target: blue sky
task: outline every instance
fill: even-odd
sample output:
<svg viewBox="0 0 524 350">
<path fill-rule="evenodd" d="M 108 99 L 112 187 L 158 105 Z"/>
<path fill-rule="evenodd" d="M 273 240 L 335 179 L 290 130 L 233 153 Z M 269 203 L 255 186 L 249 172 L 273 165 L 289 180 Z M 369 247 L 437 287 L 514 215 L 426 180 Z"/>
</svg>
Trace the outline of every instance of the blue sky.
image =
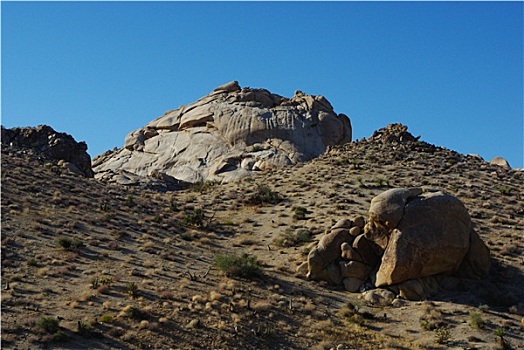
<svg viewBox="0 0 524 350">
<path fill-rule="evenodd" d="M 351 117 L 354 138 L 368 137 L 377 129 L 394 122 L 403 122 L 415 136 L 422 135 L 422 140 L 466 154 L 478 154 L 488 161 L 495 156 L 504 156 L 513 167 L 523 167 L 523 2 L 165 2 L 1 2 L 1 70 L 2 124 L 7 127 L 46 124 L 86 141 L 92 157 L 122 144 L 126 134 L 169 110 L 194 101 L 225 82 L 237 79 L 241 86 L 261 87 L 290 98 L 297 88 L 309 94 L 323 94 L 339 112 Z"/>
</svg>

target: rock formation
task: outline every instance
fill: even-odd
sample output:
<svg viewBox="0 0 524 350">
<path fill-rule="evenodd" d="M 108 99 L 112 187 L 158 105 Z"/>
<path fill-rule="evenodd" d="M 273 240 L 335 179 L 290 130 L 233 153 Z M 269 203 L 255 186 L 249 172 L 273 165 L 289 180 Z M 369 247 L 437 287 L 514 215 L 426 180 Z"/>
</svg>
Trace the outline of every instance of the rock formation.
<svg viewBox="0 0 524 350">
<path fill-rule="evenodd" d="M 352 131 L 349 118 L 342 114 L 336 114 L 327 99 L 322 96 L 313 96 L 297 91 L 292 98 L 286 98 L 263 89 L 243 88 L 235 81 L 218 87 L 197 101 L 168 112 L 139 129 L 126 135 L 124 147 L 115 151 L 109 151 L 95 158 L 93 164 L 96 178 L 128 184 L 136 183 L 138 177 L 145 178 L 150 177 L 152 173 L 185 182 L 196 183 L 208 180 L 228 182 L 248 175 L 252 171 L 267 170 L 309 160 L 325 152 L 328 147 L 350 142 Z"/>
<path fill-rule="evenodd" d="M 394 188 L 380 194 L 372 200 L 367 221 L 364 227 L 361 219 L 350 220 L 344 219 L 345 225 L 336 224 L 320 241 L 317 247 L 313 248 L 308 257 L 308 278 L 324 280 L 336 284 L 343 283 L 346 290 L 353 292 L 359 291 L 367 280 L 372 287 L 387 288 L 406 299 L 423 299 L 438 289 L 438 278 L 442 276 L 454 276 L 474 279 L 484 277 L 488 274 L 491 262 L 489 250 L 472 227 L 471 219 L 465 207 L 457 198 L 442 192 L 424 192 L 419 188 Z M 354 227 L 363 228 L 363 233 L 354 236 L 349 233 Z"/>
<path fill-rule="evenodd" d="M 72 136 L 65 133 L 57 132 L 49 126 L 45 125 L 41 125 L 36 127 L 17 127 L 9 129 L 1 127 L 1 141 L 3 149 L 19 150 L 28 149 L 52 161 L 56 161 L 63 169 L 71 173 L 87 177 L 93 177 L 94 175 L 91 166 L 91 159 L 87 151 L 88 148 L 86 142 L 76 142 Z"/>
<path fill-rule="evenodd" d="M 508 161 L 505 158 L 497 156 L 498 157 L 494 157 L 490 162 L 490 164 L 496 165 L 500 166 L 504 168 L 511 169 L 511 166 L 510 166 Z"/>
</svg>

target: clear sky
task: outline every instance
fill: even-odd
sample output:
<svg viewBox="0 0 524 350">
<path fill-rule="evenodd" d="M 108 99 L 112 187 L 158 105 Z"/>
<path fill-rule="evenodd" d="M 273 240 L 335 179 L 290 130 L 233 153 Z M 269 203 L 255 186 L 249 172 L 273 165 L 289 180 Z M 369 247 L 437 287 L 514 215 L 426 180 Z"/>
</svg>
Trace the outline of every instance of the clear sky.
<svg viewBox="0 0 524 350">
<path fill-rule="evenodd" d="M 495 156 L 504 156 L 513 167 L 523 167 L 523 2 L 151 2 L 1 2 L 1 70 L 2 124 L 8 127 L 46 124 L 87 142 L 92 157 L 122 144 L 126 135 L 169 110 L 194 101 L 224 83 L 237 79 L 241 86 L 260 87 L 290 98 L 296 90 L 327 97 L 338 113 L 345 113 L 351 118 L 354 138 L 369 137 L 375 130 L 395 122 L 405 123 L 415 136 L 422 135 L 422 140 L 466 154 L 478 154 L 488 161 Z"/>
</svg>

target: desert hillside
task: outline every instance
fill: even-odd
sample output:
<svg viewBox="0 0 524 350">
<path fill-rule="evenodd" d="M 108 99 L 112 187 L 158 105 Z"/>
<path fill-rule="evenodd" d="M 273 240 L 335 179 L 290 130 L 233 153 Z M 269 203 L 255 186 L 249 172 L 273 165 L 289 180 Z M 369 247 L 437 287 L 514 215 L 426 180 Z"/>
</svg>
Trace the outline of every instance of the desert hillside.
<svg viewBox="0 0 524 350">
<path fill-rule="evenodd" d="M 315 160 L 276 170 L 256 172 L 240 181 L 223 184 L 206 182 L 176 191 L 155 191 L 135 186 L 122 186 L 68 173 L 33 150 L 2 147 L 2 291 L 2 349 L 18 349 L 406 349 L 524 349 L 524 173 L 423 142 L 400 125 L 391 125 L 362 140 L 331 148 Z M 350 293 L 338 286 L 307 280 L 296 268 L 306 260 L 308 252 L 331 226 L 341 219 L 367 215 L 371 198 L 390 188 L 420 186 L 425 191 L 441 190 L 459 198 L 467 208 L 477 232 L 491 251 L 492 262 L 489 277 L 479 280 L 452 280 L 430 300 L 416 301 L 397 299 L 394 304 L 383 305 L 369 304 L 360 293 Z M 241 259 L 242 265 L 229 264 L 233 255 Z"/>
</svg>

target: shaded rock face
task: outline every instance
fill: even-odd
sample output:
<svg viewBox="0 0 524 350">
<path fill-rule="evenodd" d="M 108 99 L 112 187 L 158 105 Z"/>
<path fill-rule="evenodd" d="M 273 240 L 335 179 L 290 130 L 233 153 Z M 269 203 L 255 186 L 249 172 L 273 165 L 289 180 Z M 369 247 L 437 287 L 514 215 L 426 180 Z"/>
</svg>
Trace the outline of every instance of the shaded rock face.
<svg viewBox="0 0 524 350">
<path fill-rule="evenodd" d="M 41 125 L 36 127 L 17 127 L 9 129 L 1 127 L 1 140 L 3 149 L 29 149 L 40 155 L 56 162 L 69 172 L 87 177 L 93 177 L 94 175 L 91 166 L 91 158 L 87 152 L 88 148 L 86 142 L 76 142 L 72 136 L 65 133 L 57 132 L 49 126 L 45 125 Z"/>
<path fill-rule="evenodd" d="M 330 103 L 322 96 L 309 96 L 297 90 L 292 98 L 286 98 L 263 89 L 241 88 L 237 82 L 230 82 L 217 88 L 197 101 L 168 112 L 139 129 L 126 135 L 124 147 L 113 152 L 109 151 L 95 158 L 93 164 L 97 178 L 116 182 L 122 171 L 146 178 L 153 171 L 167 175 L 181 181 L 195 183 L 208 180 L 228 182 L 247 176 L 252 171 L 261 171 L 294 164 L 312 159 L 325 152 L 328 147 L 350 142 L 352 133 L 350 121 L 347 116 L 335 113 Z"/>
<path fill-rule="evenodd" d="M 308 257 L 308 278 L 319 279 L 336 284 L 343 283 L 345 289 L 352 292 L 375 287 L 388 288 L 406 299 L 418 300 L 423 299 L 439 290 L 439 278 L 447 276 L 475 279 L 485 277 L 488 273 L 491 265 L 489 249 L 473 229 L 470 217 L 465 207 L 456 197 L 440 192 L 424 192 L 419 188 L 395 188 L 381 193 L 372 200 L 367 221 L 363 229 L 363 233 L 355 237 L 345 232 L 335 225 L 320 241 L 317 247 L 313 248 Z M 355 225 L 356 218 L 346 225 L 346 230 Z"/>
</svg>

